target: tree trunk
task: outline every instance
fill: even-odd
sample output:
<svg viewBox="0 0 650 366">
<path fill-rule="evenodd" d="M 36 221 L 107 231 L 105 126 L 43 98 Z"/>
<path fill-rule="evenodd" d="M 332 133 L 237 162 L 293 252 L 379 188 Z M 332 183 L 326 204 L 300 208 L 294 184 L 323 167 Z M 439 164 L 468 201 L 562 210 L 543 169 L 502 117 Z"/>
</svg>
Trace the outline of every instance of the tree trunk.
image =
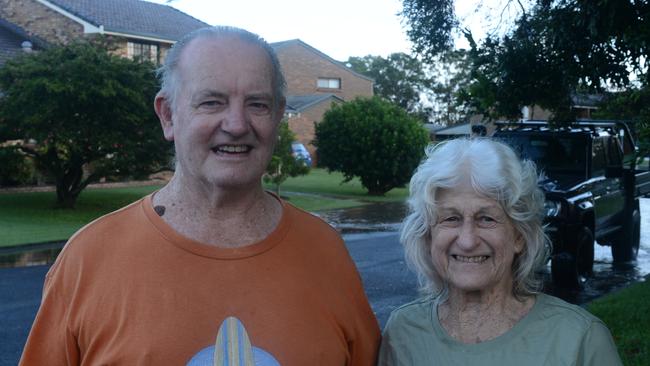
<svg viewBox="0 0 650 366">
<path fill-rule="evenodd" d="M 83 180 L 83 164 L 76 164 L 65 171 L 57 175 L 56 182 L 57 200 L 56 207 L 63 208 L 74 208 L 77 198 L 89 182 L 89 179 Z"/>
</svg>

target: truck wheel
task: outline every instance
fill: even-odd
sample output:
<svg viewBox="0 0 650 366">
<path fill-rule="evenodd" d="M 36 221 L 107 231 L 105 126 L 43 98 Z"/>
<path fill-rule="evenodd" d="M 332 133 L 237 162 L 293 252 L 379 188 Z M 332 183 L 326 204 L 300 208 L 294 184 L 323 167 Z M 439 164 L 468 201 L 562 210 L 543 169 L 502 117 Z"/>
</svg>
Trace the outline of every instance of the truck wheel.
<svg viewBox="0 0 650 366">
<path fill-rule="evenodd" d="M 551 263 L 551 270 L 552 280 L 555 287 L 570 289 L 574 289 L 579 287 L 579 281 L 577 261 L 575 256 L 567 252 L 562 252 L 553 256 Z"/>
<path fill-rule="evenodd" d="M 636 201 L 635 208 L 632 213 L 630 219 L 625 220 L 621 237 L 621 239 L 612 244 L 612 256 L 614 262 L 628 262 L 636 259 L 638 254 L 640 238 L 640 214 L 638 201 Z"/>
<path fill-rule="evenodd" d="M 578 274 L 585 276 L 591 276 L 593 273 L 594 251 L 594 237 L 592 231 L 587 227 L 583 227 L 580 232 L 578 236 L 578 245 L 577 264 Z"/>
</svg>

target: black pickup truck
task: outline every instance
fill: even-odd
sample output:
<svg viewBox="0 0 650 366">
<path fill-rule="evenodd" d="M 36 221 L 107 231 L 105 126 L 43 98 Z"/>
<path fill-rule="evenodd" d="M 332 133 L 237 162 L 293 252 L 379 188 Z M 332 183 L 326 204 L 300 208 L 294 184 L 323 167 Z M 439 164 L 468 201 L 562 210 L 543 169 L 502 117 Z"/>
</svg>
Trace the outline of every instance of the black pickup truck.
<svg viewBox="0 0 650 366">
<path fill-rule="evenodd" d="M 498 123 L 494 137 L 511 145 L 525 158 L 534 160 L 541 174 L 539 183 L 546 196 L 545 204 L 547 231 L 552 243 L 551 270 L 554 284 L 564 287 L 578 287 L 580 276 L 591 276 L 594 257 L 594 242 L 610 246 L 614 262 L 627 262 L 637 258 L 640 236 L 640 220 L 639 197 L 650 193 L 650 172 L 637 169 L 637 157 L 635 144 L 629 128 L 625 123 L 612 121 L 602 122 L 575 122 L 569 127 L 553 128 L 545 121 L 529 121 L 518 123 Z"/>
</svg>

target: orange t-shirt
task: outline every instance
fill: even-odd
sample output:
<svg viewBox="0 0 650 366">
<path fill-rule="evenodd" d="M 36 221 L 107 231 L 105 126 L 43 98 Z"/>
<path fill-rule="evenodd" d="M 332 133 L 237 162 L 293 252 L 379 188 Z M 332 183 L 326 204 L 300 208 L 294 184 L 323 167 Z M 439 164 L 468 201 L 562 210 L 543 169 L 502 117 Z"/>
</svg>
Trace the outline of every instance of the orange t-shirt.
<svg viewBox="0 0 650 366">
<path fill-rule="evenodd" d="M 224 249 L 195 242 L 175 232 L 153 211 L 151 195 L 141 200 L 91 223 L 72 237 L 46 276 L 43 299 L 21 359 L 21 365 L 185 365 L 201 351 L 213 346 L 221 323 L 229 316 L 237 317 L 247 330 L 252 346 L 265 352 L 282 366 L 327 365 L 374 365 L 380 335 L 376 320 L 368 304 L 358 273 L 339 235 L 321 220 L 283 202 L 283 214 L 279 225 L 265 240 L 242 248 Z"/>
</svg>

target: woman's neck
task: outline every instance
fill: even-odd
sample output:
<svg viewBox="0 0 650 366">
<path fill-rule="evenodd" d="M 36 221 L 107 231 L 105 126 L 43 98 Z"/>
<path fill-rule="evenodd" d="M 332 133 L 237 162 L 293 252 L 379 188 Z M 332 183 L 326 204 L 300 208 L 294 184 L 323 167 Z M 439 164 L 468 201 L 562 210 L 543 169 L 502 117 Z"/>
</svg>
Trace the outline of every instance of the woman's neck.
<svg viewBox="0 0 650 366">
<path fill-rule="evenodd" d="M 479 343 L 493 339 L 507 332 L 530 311 L 535 302 L 535 298 L 531 296 L 519 300 L 511 293 L 502 291 L 498 292 L 468 291 L 450 291 L 449 298 L 438 306 L 438 317 L 442 326 L 451 337 L 462 343 Z"/>
</svg>

